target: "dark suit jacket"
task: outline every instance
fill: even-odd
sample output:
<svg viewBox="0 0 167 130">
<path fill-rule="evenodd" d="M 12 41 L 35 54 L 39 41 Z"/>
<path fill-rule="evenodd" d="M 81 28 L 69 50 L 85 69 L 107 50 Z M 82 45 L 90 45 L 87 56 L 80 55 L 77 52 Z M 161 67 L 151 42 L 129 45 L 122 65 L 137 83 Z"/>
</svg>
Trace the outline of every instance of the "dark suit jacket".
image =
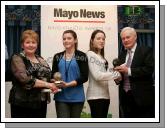
<svg viewBox="0 0 167 130">
<path fill-rule="evenodd" d="M 154 58 L 152 49 L 148 47 L 142 46 L 141 47 L 137 46 L 135 51 L 134 54 L 131 66 L 131 76 L 129 76 L 131 88 L 133 94 L 136 102 L 137 104 L 142 106 L 153 105 L 155 101 L 155 91 L 153 75 L 154 69 Z M 123 51 L 119 56 L 119 59 L 122 64 L 125 63 L 126 55 L 127 51 Z M 120 84 L 119 90 L 120 102 L 121 104 L 121 97 L 123 90 L 123 79 Z"/>
</svg>

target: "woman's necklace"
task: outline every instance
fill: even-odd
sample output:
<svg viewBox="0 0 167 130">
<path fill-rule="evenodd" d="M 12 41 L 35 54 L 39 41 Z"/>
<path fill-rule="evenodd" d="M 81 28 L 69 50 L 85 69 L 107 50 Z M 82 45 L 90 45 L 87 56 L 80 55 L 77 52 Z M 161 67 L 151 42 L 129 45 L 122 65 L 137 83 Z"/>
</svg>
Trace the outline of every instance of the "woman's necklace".
<svg viewBox="0 0 167 130">
<path fill-rule="evenodd" d="M 68 73 L 70 66 L 71 63 L 74 56 L 74 52 L 72 55 L 72 57 L 69 57 L 67 58 L 66 51 L 65 54 L 65 72 L 66 82 L 68 78 Z M 67 59 L 69 61 L 69 63 L 67 67 L 67 65 L 66 61 L 67 63 Z M 69 59 L 70 59 L 71 60 L 69 60 Z"/>
</svg>

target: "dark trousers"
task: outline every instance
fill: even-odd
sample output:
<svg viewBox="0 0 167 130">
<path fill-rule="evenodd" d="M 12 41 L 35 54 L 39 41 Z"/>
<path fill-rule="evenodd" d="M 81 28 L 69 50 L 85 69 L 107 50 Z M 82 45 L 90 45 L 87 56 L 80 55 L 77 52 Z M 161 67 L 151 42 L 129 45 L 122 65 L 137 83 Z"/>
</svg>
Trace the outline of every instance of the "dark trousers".
<svg viewBox="0 0 167 130">
<path fill-rule="evenodd" d="M 19 106 L 11 104 L 11 118 L 46 118 L 47 107 L 47 103 L 46 102 L 42 102 L 41 107 L 39 108 L 28 108 L 23 106 Z"/>
<path fill-rule="evenodd" d="M 74 103 L 76 102 L 72 103 L 60 102 L 56 101 L 55 104 L 57 116 L 59 118 L 80 118 L 81 113 L 84 105 L 84 102 L 78 102 Z"/>
<path fill-rule="evenodd" d="M 109 99 L 98 99 L 94 100 L 88 100 L 89 105 L 90 107 L 91 113 L 91 117 L 94 118 L 107 118 L 108 111 L 109 107 L 110 101 Z"/>
<path fill-rule="evenodd" d="M 141 105 L 139 106 L 136 102 L 133 95 L 131 90 L 127 92 L 124 91 L 121 95 L 120 104 L 120 111 L 119 113 L 121 118 L 154 118 L 155 116 L 155 107 L 154 105 L 148 106 L 141 106 Z"/>
</svg>

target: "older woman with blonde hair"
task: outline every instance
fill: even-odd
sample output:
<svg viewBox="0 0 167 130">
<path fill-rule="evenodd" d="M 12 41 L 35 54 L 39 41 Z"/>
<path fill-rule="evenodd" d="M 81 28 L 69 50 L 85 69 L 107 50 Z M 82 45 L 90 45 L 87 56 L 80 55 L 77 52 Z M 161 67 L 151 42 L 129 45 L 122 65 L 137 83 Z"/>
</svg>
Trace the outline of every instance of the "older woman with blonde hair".
<svg viewBox="0 0 167 130">
<path fill-rule="evenodd" d="M 27 30 L 22 33 L 21 40 L 21 46 L 23 50 L 23 51 L 17 54 L 13 54 L 11 58 L 11 62 L 12 80 L 12 85 L 13 85 L 10 91 L 9 102 L 11 106 L 11 117 L 14 118 L 46 118 L 47 104 L 50 100 L 50 93 L 45 91 L 46 90 L 51 90 L 51 91 L 56 93 L 58 90 L 54 83 L 49 83 L 51 76 L 51 70 L 49 66 L 45 60 L 40 56 L 36 54 L 35 53 L 38 47 L 39 40 L 39 36 L 38 35 L 35 31 L 31 30 Z"/>
</svg>

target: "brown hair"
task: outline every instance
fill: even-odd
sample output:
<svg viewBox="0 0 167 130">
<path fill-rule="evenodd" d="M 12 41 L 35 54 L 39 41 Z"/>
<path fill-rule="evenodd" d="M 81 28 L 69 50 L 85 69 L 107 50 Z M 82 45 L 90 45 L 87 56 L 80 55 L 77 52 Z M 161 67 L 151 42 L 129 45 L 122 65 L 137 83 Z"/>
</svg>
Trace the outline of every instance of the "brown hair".
<svg viewBox="0 0 167 130">
<path fill-rule="evenodd" d="M 23 44 L 25 40 L 26 39 L 30 37 L 30 38 L 34 39 L 37 43 L 38 45 L 39 41 L 39 36 L 35 31 L 31 30 L 26 30 L 22 33 L 21 38 L 21 44 Z"/>
<path fill-rule="evenodd" d="M 64 35 L 64 34 L 68 33 L 72 34 L 73 38 L 75 39 L 73 40 L 76 40 L 75 46 L 75 50 L 77 50 L 78 46 L 78 41 L 76 32 L 72 30 L 67 30 L 63 32 L 63 37 Z"/>
<path fill-rule="evenodd" d="M 105 37 L 106 37 L 105 33 L 101 30 L 96 30 L 92 33 L 89 46 L 90 47 L 90 51 L 92 51 L 96 53 L 97 53 L 97 47 L 96 49 L 93 45 L 93 41 L 97 33 L 103 33 Z M 101 51 L 101 55 L 104 59 L 104 47 Z"/>
</svg>

